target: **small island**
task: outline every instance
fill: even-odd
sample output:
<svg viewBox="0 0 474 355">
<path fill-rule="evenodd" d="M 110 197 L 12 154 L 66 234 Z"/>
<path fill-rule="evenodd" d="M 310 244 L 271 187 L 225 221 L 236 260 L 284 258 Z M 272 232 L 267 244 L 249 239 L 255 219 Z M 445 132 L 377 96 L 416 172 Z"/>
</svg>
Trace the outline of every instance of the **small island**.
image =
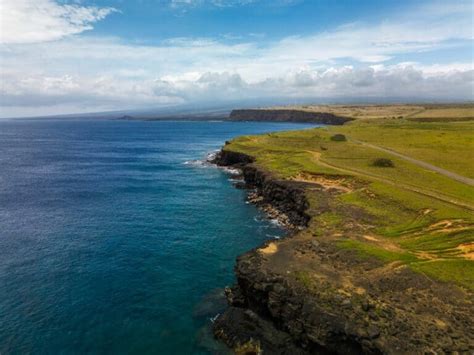
<svg viewBox="0 0 474 355">
<path fill-rule="evenodd" d="M 299 109 L 303 112 L 316 112 L 316 117 L 346 117 L 346 123 L 305 130 L 240 137 L 227 143 L 215 159 L 216 164 L 240 169 L 249 192 L 249 200 L 278 218 L 288 230 L 288 238 L 272 241 L 239 257 L 235 269 L 237 284 L 225 290 L 230 307 L 214 323 L 214 335 L 239 353 L 304 354 L 328 352 L 343 353 L 433 353 L 468 352 L 474 350 L 474 297 L 474 114 L 474 104 L 460 105 L 412 105 L 314 106 L 237 111 L 230 118 L 250 120 L 270 119 L 280 109 L 284 116 Z"/>
</svg>

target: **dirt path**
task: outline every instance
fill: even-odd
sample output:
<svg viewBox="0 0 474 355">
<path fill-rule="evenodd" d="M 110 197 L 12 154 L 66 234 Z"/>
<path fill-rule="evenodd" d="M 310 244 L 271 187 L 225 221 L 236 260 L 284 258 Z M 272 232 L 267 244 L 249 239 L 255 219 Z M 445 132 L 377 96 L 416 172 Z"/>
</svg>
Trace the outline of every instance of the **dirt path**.
<svg viewBox="0 0 474 355">
<path fill-rule="evenodd" d="M 472 186 L 474 186 L 474 179 L 468 178 L 442 168 L 433 165 L 417 159 L 411 157 L 397 152 L 390 149 L 368 143 L 361 141 L 352 139 L 352 141 L 368 147 L 374 149 L 393 155 L 410 162 L 421 167 L 435 172 L 445 176 L 462 183 Z"/>
<path fill-rule="evenodd" d="M 407 190 L 445 202 L 470 211 L 474 211 L 474 206 L 465 203 L 440 194 L 436 194 L 419 188 L 414 186 L 393 181 L 371 174 L 354 169 L 344 168 L 334 165 L 324 161 L 320 157 L 320 153 L 315 151 L 306 151 L 311 154 L 316 163 L 324 167 L 336 170 L 346 174 L 354 175 L 373 180 L 375 180 L 395 186 L 403 188 Z"/>
</svg>

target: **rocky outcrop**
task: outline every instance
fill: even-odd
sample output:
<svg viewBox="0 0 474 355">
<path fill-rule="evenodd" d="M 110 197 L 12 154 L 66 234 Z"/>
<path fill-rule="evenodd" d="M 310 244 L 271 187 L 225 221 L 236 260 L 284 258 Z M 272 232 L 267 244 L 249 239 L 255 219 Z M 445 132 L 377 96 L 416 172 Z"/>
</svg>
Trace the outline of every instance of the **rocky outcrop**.
<svg viewBox="0 0 474 355">
<path fill-rule="evenodd" d="M 240 168 L 247 188 L 256 190 L 258 194 L 262 198 L 259 202 L 260 205 L 269 204 L 281 213 L 287 216 L 292 226 L 299 227 L 305 227 L 311 217 L 305 212 L 309 206 L 305 193 L 306 183 L 284 180 L 277 180 L 270 174 L 252 165 L 254 159 L 246 154 L 225 150 L 221 150 L 216 156 L 213 162 L 220 166 L 232 166 Z"/>
<path fill-rule="evenodd" d="M 238 284 L 225 290 L 229 305 L 229 309 L 214 322 L 214 334 L 234 349 L 250 341 L 257 341 L 261 350 L 267 354 L 324 354 L 330 351 L 348 354 L 361 352 L 362 346 L 355 340 L 357 333 L 351 336 L 346 333 L 344 318 L 326 311 L 315 303 L 315 299 L 311 299 L 303 288 L 283 277 L 272 273 L 266 268 L 262 267 L 262 256 L 256 249 L 238 258 L 235 270 Z M 257 168 L 253 165 L 254 159 L 248 155 L 223 149 L 216 157 L 214 163 L 221 166 L 231 165 L 241 169 L 247 188 L 256 190 L 261 199 L 259 203 L 266 202 L 288 217 L 292 227 L 306 227 L 311 217 L 305 212 L 309 206 L 305 193 L 305 183 L 276 179 L 269 173 Z M 369 336 L 376 338 L 376 329 Z"/>
<path fill-rule="evenodd" d="M 249 164 L 254 162 L 254 158 L 242 153 L 225 150 L 224 149 L 219 152 L 216 155 L 210 162 L 216 164 L 219 166 L 236 166 L 242 168 Z"/>
<path fill-rule="evenodd" d="M 262 266 L 262 256 L 254 251 L 239 257 L 235 271 L 237 278 L 237 285 L 226 292 L 231 307 L 214 324 L 215 334 L 233 347 L 246 341 L 251 338 L 260 342 L 263 352 L 270 354 L 288 354 L 293 353 L 310 354 L 337 353 L 342 354 L 381 353 L 373 343 L 379 337 L 380 332 L 375 326 L 369 330 L 365 330 L 362 323 L 359 329 L 357 319 L 349 321 L 345 313 L 352 313 L 350 307 L 340 305 L 341 301 L 337 297 L 332 300 L 319 299 L 298 284 L 283 276 L 271 273 L 268 269 Z M 333 301 L 335 308 L 330 307 Z"/>
<path fill-rule="evenodd" d="M 234 349 L 248 349 L 242 353 L 285 354 L 414 354 L 469 353 L 474 350 L 473 333 L 473 304 L 472 295 L 454 286 L 438 283 L 399 265 L 387 265 L 374 259 L 362 259 L 352 250 L 344 250 L 337 247 L 332 234 L 315 238 L 304 231 L 294 231 L 291 237 L 250 251 L 238 257 L 235 269 L 237 284 L 225 290 L 229 308 L 214 321 L 213 334 Z M 330 191 L 292 181 L 282 181 L 255 166 L 253 157 L 224 149 L 214 159 L 218 165 L 230 165 L 241 169 L 247 187 L 260 196 L 254 200 L 269 203 L 287 216 L 293 226 L 302 228 L 311 222 L 308 210 L 310 206 L 305 193 L 308 188 L 317 191 L 321 206 L 331 198 Z M 358 221 L 347 220 L 347 231 L 354 229 Z"/>
<path fill-rule="evenodd" d="M 283 109 L 239 109 L 232 111 L 229 117 L 230 121 L 262 121 L 285 122 L 315 123 L 333 125 L 341 125 L 353 119 L 350 118 L 336 115 L 326 112 L 315 112 L 299 110 Z"/>
<path fill-rule="evenodd" d="M 214 334 L 232 348 L 236 349 L 250 342 L 254 342 L 256 348 L 265 353 L 272 354 L 277 354 L 300 355 L 309 353 L 294 343 L 292 338 L 288 333 L 278 330 L 272 322 L 261 317 L 255 312 L 247 308 L 230 306 L 226 312 L 214 322 Z M 256 349 L 250 353 L 259 353 Z"/>
</svg>

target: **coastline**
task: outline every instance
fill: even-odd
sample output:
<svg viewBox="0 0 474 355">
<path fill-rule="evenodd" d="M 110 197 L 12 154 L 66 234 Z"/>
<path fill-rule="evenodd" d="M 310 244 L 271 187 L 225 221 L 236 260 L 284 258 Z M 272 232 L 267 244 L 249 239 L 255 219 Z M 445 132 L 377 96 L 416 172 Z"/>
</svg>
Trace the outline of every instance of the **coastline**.
<svg viewBox="0 0 474 355">
<path fill-rule="evenodd" d="M 474 345 L 468 336 L 472 330 L 472 302 L 455 286 L 435 282 L 406 268 L 401 268 L 390 274 L 385 272 L 383 263 L 375 259 L 361 259 L 357 253 L 351 250 L 341 250 L 330 238 L 312 238 L 308 226 L 312 217 L 306 212 L 311 208 L 305 192 L 308 188 L 315 189 L 314 183 L 276 179 L 270 172 L 262 170 L 255 163 L 255 158 L 240 152 L 234 152 L 224 147 L 214 160 L 217 165 L 241 169 L 245 183 L 245 187 L 253 191 L 251 201 L 261 206 L 269 205 L 277 214 L 288 219 L 289 235 L 282 240 L 269 242 L 238 257 L 235 268 L 237 284 L 225 291 L 230 308 L 215 320 L 213 327 L 215 337 L 221 340 L 237 352 L 282 354 L 353 353 L 380 353 L 467 352 L 473 349 Z M 319 200 L 326 201 L 334 197 L 333 191 L 316 188 Z M 306 274 L 308 269 L 318 275 L 316 284 L 310 281 Z"/>
</svg>

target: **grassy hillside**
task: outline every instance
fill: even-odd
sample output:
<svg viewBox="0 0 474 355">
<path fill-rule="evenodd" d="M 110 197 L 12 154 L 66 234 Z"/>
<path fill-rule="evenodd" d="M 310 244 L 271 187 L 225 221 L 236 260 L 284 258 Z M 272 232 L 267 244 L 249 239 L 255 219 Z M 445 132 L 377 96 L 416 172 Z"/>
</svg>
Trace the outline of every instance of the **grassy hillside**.
<svg viewBox="0 0 474 355">
<path fill-rule="evenodd" d="M 332 238 L 339 247 L 358 250 L 361 257 L 374 256 L 389 264 L 406 265 L 413 270 L 441 280 L 453 281 L 474 290 L 474 188 L 469 179 L 473 177 L 474 125 L 472 121 L 457 122 L 453 117 L 435 122 L 423 122 L 413 121 L 408 118 L 377 118 L 354 121 L 341 127 L 328 127 L 255 136 L 241 137 L 231 142 L 225 149 L 246 153 L 256 157 L 256 164 L 281 178 L 305 181 L 333 192 L 333 199 L 322 202 L 316 190 L 308 188 L 307 194 L 311 203 L 310 212 L 312 218 L 308 232 L 315 238 Z M 433 165 L 466 178 L 466 182 L 456 180 L 446 175 L 433 171 L 404 158 L 377 148 L 384 148 Z M 393 166 L 383 167 L 386 160 Z"/>
</svg>

